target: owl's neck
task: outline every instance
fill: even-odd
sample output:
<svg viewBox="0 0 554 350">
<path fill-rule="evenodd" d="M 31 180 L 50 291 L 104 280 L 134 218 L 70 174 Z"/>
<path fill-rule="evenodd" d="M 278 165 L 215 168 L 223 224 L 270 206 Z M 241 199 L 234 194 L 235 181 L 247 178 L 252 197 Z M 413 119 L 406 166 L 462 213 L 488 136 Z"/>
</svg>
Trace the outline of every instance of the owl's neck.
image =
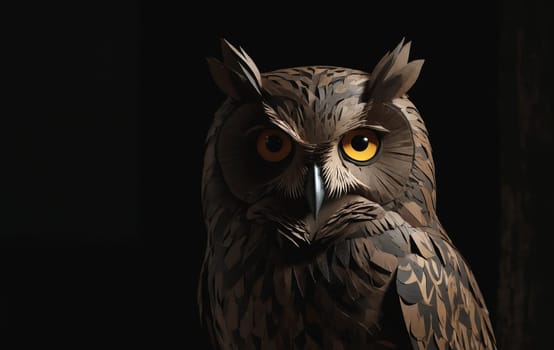
<svg viewBox="0 0 554 350">
<path fill-rule="evenodd" d="M 431 197 L 425 195 L 425 189 L 420 187 L 410 192 L 411 196 L 404 196 L 391 202 L 384 206 L 385 210 L 398 213 L 408 224 L 415 228 L 424 228 L 428 232 L 442 237 L 448 241 L 451 241 L 439 220 L 435 210 L 434 201 Z M 417 193 L 418 195 L 413 196 L 413 193 Z"/>
</svg>

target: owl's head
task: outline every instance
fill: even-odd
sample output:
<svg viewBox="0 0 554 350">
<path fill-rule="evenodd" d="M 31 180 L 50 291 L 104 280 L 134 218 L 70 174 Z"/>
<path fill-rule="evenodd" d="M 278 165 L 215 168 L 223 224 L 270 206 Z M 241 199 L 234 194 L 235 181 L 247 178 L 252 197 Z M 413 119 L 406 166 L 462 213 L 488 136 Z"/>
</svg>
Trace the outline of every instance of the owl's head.
<svg viewBox="0 0 554 350">
<path fill-rule="evenodd" d="M 335 227 L 340 218 L 351 220 L 370 220 L 369 211 L 373 215 L 381 209 L 394 210 L 414 226 L 432 226 L 435 216 L 435 187 L 433 165 L 427 132 L 419 113 L 405 95 L 418 78 L 423 60 L 408 61 L 410 45 L 402 40 L 395 49 L 384 56 L 370 73 L 358 70 L 328 66 L 313 66 L 284 69 L 261 73 L 245 51 L 234 47 L 226 41 L 222 42 L 223 63 L 213 58 L 208 60 L 214 81 L 229 98 L 217 113 L 212 130 L 215 139 L 213 150 L 206 154 L 206 166 L 218 168 L 222 184 L 227 188 L 233 204 L 243 208 L 249 220 L 263 224 L 272 223 L 282 231 L 286 231 L 295 245 L 329 237 L 330 233 L 323 232 L 331 221 Z M 212 201 L 219 199 L 205 197 L 203 202 Z"/>
</svg>

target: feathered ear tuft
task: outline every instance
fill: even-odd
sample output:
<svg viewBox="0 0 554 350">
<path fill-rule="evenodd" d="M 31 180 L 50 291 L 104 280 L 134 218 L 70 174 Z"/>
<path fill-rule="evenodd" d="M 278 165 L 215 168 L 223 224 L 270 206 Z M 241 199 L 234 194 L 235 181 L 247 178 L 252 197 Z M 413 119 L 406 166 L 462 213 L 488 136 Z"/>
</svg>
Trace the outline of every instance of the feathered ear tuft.
<svg viewBox="0 0 554 350">
<path fill-rule="evenodd" d="M 226 94 L 236 100 L 248 99 L 261 97 L 262 86 L 260 73 L 254 62 L 242 48 L 237 49 L 226 40 L 222 39 L 222 49 L 223 63 L 213 57 L 207 59 L 211 74 L 218 87 Z"/>
<path fill-rule="evenodd" d="M 424 60 L 415 60 L 408 63 L 408 59 L 411 46 L 411 42 L 404 44 L 404 37 L 392 52 L 387 52 L 375 67 L 371 75 L 371 81 L 369 87 L 369 97 L 374 100 L 384 102 L 403 96 L 413 85 L 418 77 Z"/>
</svg>

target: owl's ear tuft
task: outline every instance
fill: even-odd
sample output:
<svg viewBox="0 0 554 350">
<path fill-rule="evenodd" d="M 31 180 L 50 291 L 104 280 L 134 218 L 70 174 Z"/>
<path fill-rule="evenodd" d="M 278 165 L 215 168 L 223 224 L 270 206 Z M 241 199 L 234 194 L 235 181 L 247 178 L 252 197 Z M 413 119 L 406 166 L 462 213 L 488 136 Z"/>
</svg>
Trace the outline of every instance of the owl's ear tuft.
<svg viewBox="0 0 554 350">
<path fill-rule="evenodd" d="M 223 38 L 221 43 L 222 49 L 223 63 L 217 59 L 211 58 L 207 59 L 210 71 L 216 85 L 226 94 L 236 100 L 240 100 L 256 98 L 260 98 L 262 93 L 261 75 L 257 67 L 253 61 L 242 48 L 237 49 Z"/>
<path fill-rule="evenodd" d="M 408 59 L 411 46 L 411 42 L 404 44 L 404 37 L 392 52 L 387 52 L 374 68 L 371 74 L 371 79 L 369 87 L 369 97 L 374 100 L 384 102 L 389 101 L 395 98 L 401 97 L 406 94 L 409 89 L 413 86 L 417 79 L 421 70 L 424 60 L 415 60 L 408 63 Z"/>
</svg>

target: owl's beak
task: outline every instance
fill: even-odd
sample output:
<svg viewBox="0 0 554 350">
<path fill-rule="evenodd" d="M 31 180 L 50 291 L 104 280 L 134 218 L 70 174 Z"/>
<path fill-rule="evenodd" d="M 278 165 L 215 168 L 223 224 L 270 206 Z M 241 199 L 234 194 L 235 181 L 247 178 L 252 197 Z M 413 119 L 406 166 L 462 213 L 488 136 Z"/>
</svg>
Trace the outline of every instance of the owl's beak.
<svg viewBox="0 0 554 350">
<path fill-rule="evenodd" d="M 314 163 L 309 166 L 308 171 L 305 187 L 305 196 L 315 221 L 317 218 L 318 214 L 324 199 L 325 194 L 323 182 L 321 175 L 320 167 Z"/>
</svg>

